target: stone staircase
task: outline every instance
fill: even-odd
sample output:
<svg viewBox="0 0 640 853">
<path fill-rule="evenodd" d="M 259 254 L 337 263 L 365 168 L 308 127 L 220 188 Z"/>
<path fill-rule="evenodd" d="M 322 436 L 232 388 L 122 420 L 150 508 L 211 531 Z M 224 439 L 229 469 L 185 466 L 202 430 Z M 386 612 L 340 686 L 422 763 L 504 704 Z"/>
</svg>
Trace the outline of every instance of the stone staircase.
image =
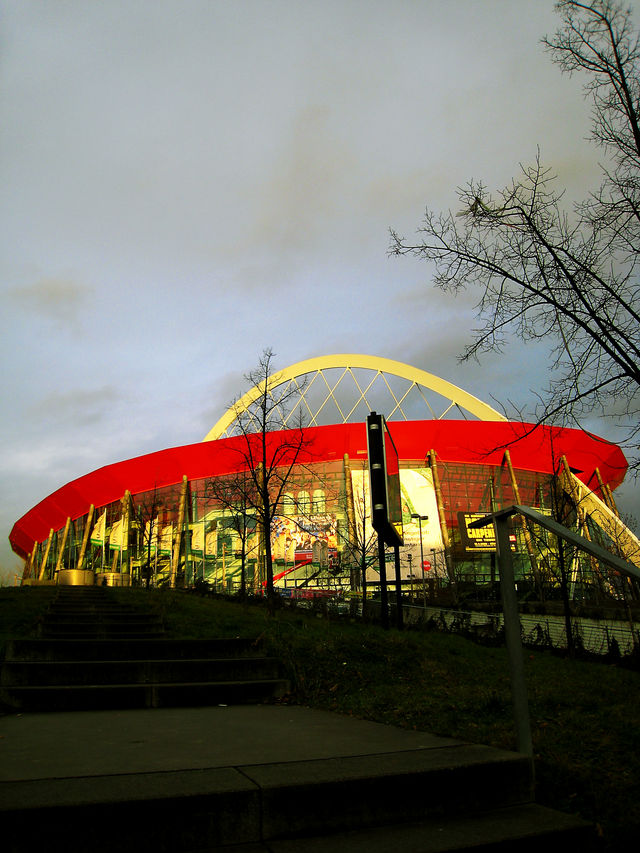
<svg viewBox="0 0 640 853">
<path fill-rule="evenodd" d="M 56 596 L 45 616 L 40 632 L 42 638 L 50 640 L 63 639 L 86 640 L 112 640 L 122 638 L 132 639 L 137 638 L 153 639 L 164 635 L 164 627 L 160 615 L 150 609 L 143 609 L 113 599 L 108 588 L 96 586 L 60 586 Z"/>
<path fill-rule="evenodd" d="M 256 703 L 284 695 L 289 689 L 288 682 L 281 677 L 278 661 L 265 655 L 253 639 L 217 639 L 182 641 L 166 639 L 160 615 L 111 600 L 109 590 L 98 587 L 61 587 L 43 621 L 40 639 L 10 640 L 0 673 L 0 704 L 8 711 L 53 711 Z"/>
<path fill-rule="evenodd" d="M 375 740 L 360 753 L 289 761 L 283 744 L 281 759 L 266 760 L 258 748 L 254 754 L 259 763 L 247 763 L 247 749 L 238 763 L 176 771 L 126 773 L 88 777 L 33 779 L 0 785 L 0 816 L 7 853 L 28 853 L 44 843 L 48 851 L 109 853 L 116 848 L 122 853 L 203 853 L 222 850 L 231 853 L 358 853 L 443 853 L 447 851 L 511 851 L 539 853 L 541 847 L 594 850 L 595 832 L 585 821 L 533 804 L 530 763 L 523 755 L 433 737 L 426 747 L 413 748 L 408 744 L 378 754 Z M 308 726 L 299 714 L 295 722 L 304 729 L 323 733 L 314 716 Z M 224 727 L 210 727 L 208 737 L 225 736 Z M 261 731 L 266 739 L 279 735 L 267 723 Z M 273 708 L 286 717 L 288 708 Z M 240 708 L 210 710 L 232 713 Z M 259 716 L 246 722 L 260 723 Z"/>
<path fill-rule="evenodd" d="M 6 710 L 86 710 L 84 714 L 23 715 L 4 718 L 3 742 L 14 758 L 0 766 L 0 816 L 4 849 L 11 853 L 28 853 L 43 846 L 51 853 L 111 853 L 115 848 L 121 853 L 206 853 L 210 851 L 292 853 L 443 853 L 447 851 L 511 851 L 538 853 L 542 845 L 595 850 L 595 832 L 585 821 L 534 804 L 531 761 L 523 755 L 296 707 L 256 704 L 288 690 L 275 662 L 260 652 L 253 640 L 239 639 L 177 642 L 164 638 L 158 617 L 113 604 L 107 590 L 62 590 L 44 621 L 41 639 L 12 641 L 2 668 L 2 700 Z M 119 710 L 114 716 L 104 710 L 160 707 L 157 711 Z M 140 765 L 136 745 L 144 746 L 147 764 Z"/>
</svg>

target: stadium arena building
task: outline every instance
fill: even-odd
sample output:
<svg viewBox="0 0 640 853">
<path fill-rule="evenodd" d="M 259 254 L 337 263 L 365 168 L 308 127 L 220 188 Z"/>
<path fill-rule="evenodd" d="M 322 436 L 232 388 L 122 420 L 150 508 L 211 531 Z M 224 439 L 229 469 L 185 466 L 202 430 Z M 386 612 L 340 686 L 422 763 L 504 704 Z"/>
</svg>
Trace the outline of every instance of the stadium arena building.
<svg viewBox="0 0 640 853">
<path fill-rule="evenodd" d="M 366 417 L 372 409 L 384 414 L 399 458 L 404 542 L 400 549 L 401 577 L 406 594 L 422 595 L 466 585 L 489 585 L 496 577 L 495 545 L 491 528 L 469 529 L 469 521 L 501 507 L 519 503 L 560 518 L 563 523 L 640 567 L 640 542 L 618 517 L 613 494 L 624 478 L 628 465 L 619 446 L 581 430 L 509 421 L 489 405 L 434 375 L 398 362 L 362 355 L 330 355 L 301 362 L 271 375 L 265 389 L 281 428 L 264 433 L 267 455 L 271 460 L 282 446 L 295 446 L 300 416 L 305 420 L 304 443 L 278 460 L 288 474 L 270 533 L 274 582 L 282 595 L 301 597 L 359 592 L 364 568 L 368 587 L 379 582 L 377 542 L 369 523 Z M 108 465 L 68 483 L 38 503 L 15 523 L 9 538 L 14 551 L 25 560 L 22 584 L 82 584 L 195 586 L 203 580 L 221 592 L 239 590 L 243 577 L 248 591 L 261 592 L 265 582 L 265 535 L 241 485 L 247 482 L 248 446 L 263 436 L 246 432 L 265 387 L 250 388 L 222 417 L 201 443 L 175 447 Z M 511 539 L 517 575 L 522 590 L 557 586 L 557 544 L 547 535 L 515 517 Z M 620 596 L 621 579 L 593 560 L 572 555 L 568 566 L 571 594 L 580 600 Z M 392 560 L 386 572 L 390 583 L 396 577 Z"/>
</svg>

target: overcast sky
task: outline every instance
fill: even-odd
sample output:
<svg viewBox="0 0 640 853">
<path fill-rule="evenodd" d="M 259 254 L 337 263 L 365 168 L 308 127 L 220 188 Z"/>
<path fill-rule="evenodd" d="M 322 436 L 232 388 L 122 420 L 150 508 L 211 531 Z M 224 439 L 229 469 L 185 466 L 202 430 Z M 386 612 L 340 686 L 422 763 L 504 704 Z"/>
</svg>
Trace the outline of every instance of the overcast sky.
<svg viewBox="0 0 640 853">
<path fill-rule="evenodd" d="M 430 288 L 433 269 L 414 260 L 387 257 L 389 226 L 408 236 L 417 229 L 426 205 L 439 210 L 455 205 L 455 189 L 474 177 L 500 189 L 539 148 L 572 200 L 598 184 L 598 152 L 586 143 L 590 117 L 579 80 L 562 77 L 539 43 L 560 24 L 551 0 L 116 0 L 0 0 L 0 282 L 2 289 L 2 370 L 0 565 L 6 579 L 21 565 L 8 546 L 8 533 L 19 516 L 60 485 L 99 466 L 151 451 L 201 440 L 235 395 L 247 389 L 242 379 L 267 345 L 274 348 L 280 368 L 315 355 L 351 352 L 391 357 L 437 374 L 490 403 L 527 406 L 545 383 L 545 352 L 514 345 L 508 355 L 461 367 L 455 360 L 473 328 L 473 298 L 455 300 Z M 609 424 L 588 424 L 605 437 Z"/>
</svg>

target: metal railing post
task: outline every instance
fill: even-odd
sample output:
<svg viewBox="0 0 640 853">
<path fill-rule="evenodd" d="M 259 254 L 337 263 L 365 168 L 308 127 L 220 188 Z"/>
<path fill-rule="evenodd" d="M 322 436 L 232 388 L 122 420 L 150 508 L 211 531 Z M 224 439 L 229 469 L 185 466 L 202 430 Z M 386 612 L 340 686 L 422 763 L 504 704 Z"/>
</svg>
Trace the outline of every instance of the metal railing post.
<svg viewBox="0 0 640 853">
<path fill-rule="evenodd" d="M 501 595 L 504 619 L 505 637 L 510 669 L 512 697 L 516 727 L 518 751 L 532 757 L 533 750 L 526 683 L 524 671 L 523 650 L 521 639 L 521 629 L 515 587 L 515 579 L 509 539 L 509 516 L 505 514 L 494 515 Z"/>
</svg>

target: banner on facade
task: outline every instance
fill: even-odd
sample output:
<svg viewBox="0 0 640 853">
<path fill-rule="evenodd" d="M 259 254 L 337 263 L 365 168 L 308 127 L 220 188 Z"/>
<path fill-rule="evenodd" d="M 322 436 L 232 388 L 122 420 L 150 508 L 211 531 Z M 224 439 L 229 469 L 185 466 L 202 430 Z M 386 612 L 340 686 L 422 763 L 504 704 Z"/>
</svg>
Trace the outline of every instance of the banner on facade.
<svg viewBox="0 0 640 853">
<path fill-rule="evenodd" d="M 112 525 L 109 535 L 109 547 L 116 550 L 127 550 L 128 546 L 128 525 L 126 525 L 124 519 L 121 518 Z"/>
<path fill-rule="evenodd" d="M 106 528 L 106 509 L 98 519 L 91 533 L 90 540 L 92 545 L 101 545 L 105 542 Z"/>
<path fill-rule="evenodd" d="M 191 544 L 190 549 L 193 554 L 202 555 L 205 547 L 205 521 L 201 521 L 199 522 L 195 522 L 189 525 L 189 528 L 191 532 Z"/>
</svg>

